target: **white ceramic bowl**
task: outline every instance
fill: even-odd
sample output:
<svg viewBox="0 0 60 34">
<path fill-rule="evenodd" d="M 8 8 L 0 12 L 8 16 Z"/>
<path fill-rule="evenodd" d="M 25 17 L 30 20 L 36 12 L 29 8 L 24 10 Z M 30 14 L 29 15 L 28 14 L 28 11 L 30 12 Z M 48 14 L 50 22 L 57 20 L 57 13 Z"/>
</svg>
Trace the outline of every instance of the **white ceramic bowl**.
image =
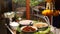
<svg viewBox="0 0 60 34">
<path fill-rule="evenodd" d="M 16 30 L 18 29 L 16 28 L 20 25 L 16 22 L 10 22 L 10 24 L 9 24 L 11 28 L 11 29 Z"/>
<path fill-rule="evenodd" d="M 35 27 L 34 26 L 28 26 L 31 27 L 37 30 L 36 31 L 34 31 L 35 33 L 38 29 Z M 27 26 L 23 26 L 23 27 L 22 26 L 20 30 L 23 31 L 23 28 L 27 27 Z M 33 31 L 32 31 L 33 32 Z"/>
<path fill-rule="evenodd" d="M 48 27 L 48 24 L 46 23 L 36 23 L 32 25 L 36 27 L 39 28 Z"/>
<path fill-rule="evenodd" d="M 21 25 L 29 25 L 30 23 L 33 24 L 33 21 L 31 20 L 23 20 L 19 22 Z"/>
<path fill-rule="evenodd" d="M 13 18 L 15 14 L 14 12 L 6 12 L 8 13 L 4 13 L 4 16 L 7 18 Z"/>
</svg>

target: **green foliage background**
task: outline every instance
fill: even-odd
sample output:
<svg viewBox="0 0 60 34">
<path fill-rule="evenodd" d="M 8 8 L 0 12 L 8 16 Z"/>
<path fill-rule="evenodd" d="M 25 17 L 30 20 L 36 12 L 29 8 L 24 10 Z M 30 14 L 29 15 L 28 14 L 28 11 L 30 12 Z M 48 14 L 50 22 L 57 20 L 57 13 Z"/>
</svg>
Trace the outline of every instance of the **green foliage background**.
<svg viewBox="0 0 60 34">
<path fill-rule="evenodd" d="M 44 0 L 30 0 L 30 4 L 31 8 L 33 6 L 35 6 L 41 3 L 42 2 L 44 2 Z M 13 2 L 17 3 L 23 6 L 26 6 L 26 0 L 13 0 Z"/>
</svg>

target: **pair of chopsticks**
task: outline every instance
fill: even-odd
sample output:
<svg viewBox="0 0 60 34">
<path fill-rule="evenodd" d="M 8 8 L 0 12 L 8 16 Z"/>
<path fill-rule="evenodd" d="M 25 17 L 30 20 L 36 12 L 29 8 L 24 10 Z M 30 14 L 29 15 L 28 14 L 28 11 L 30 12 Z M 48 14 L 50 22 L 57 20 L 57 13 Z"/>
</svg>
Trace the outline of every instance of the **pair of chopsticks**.
<svg viewBox="0 0 60 34">
<path fill-rule="evenodd" d="M 5 25 L 9 30 L 12 34 L 14 34 L 14 33 L 9 27 L 6 23 Z"/>
</svg>

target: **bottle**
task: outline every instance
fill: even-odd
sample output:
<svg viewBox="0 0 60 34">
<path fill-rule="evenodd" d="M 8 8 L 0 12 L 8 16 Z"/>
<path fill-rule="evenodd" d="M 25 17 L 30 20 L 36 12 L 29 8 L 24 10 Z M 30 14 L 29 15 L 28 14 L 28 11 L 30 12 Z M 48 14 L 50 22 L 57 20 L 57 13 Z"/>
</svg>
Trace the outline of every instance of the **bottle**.
<svg viewBox="0 0 60 34">
<path fill-rule="evenodd" d="M 12 19 L 12 21 L 19 22 L 19 15 L 18 17 L 15 13 L 15 15 Z"/>
<path fill-rule="evenodd" d="M 12 21 L 15 21 L 15 23 L 17 18 L 16 13 L 15 15 L 12 19 Z"/>
<path fill-rule="evenodd" d="M 60 15 L 56 16 L 53 16 L 53 24 L 52 25 L 57 28 L 60 28 Z M 56 10 L 60 10 L 60 1 L 59 3 L 60 0 L 55 0 L 55 8 Z"/>
</svg>

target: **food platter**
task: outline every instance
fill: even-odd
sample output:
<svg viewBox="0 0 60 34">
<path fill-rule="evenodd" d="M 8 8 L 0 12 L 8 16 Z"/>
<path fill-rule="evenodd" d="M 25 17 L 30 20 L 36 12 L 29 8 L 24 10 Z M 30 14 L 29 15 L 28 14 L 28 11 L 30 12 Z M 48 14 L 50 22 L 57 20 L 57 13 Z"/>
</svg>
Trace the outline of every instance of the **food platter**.
<svg viewBox="0 0 60 34">
<path fill-rule="evenodd" d="M 45 29 L 44 31 L 39 30 L 39 29 L 35 32 L 32 34 L 54 34 L 49 30 L 51 30 L 49 26 L 48 26 L 46 30 L 45 27 L 45 25 L 43 29 Z M 22 30 L 20 29 L 25 27 L 23 26 L 21 28 L 21 26 L 17 28 L 17 33 L 22 34 L 23 34 Z M 37 23 L 41 23 L 41 22 L 33 21 L 34 23 L 32 24 L 35 24 L 37 22 Z M 29 25 L 25 26 L 26 27 L 31 25 Z M 28 33 L 31 34 L 31 33 L 32 32 Z M 47 25 L 46 24 L 46 26 L 47 26 Z M 33 27 L 34 27 L 34 26 L 33 25 Z M 24 32 L 24 34 L 25 34 L 25 33 Z"/>
<path fill-rule="evenodd" d="M 18 26 L 17 33 L 19 34 L 23 34 L 20 30 L 20 28 Z M 34 32 L 36 33 L 32 33 L 35 34 L 45 34 L 41 32 Z M 51 31 L 47 34 L 53 34 L 53 32 Z M 49 31 L 50 28 L 49 28 L 45 31 Z"/>
<path fill-rule="evenodd" d="M 17 27 L 13 26 L 14 29 L 14 27 L 18 29 L 15 30 L 20 34 L 50 34 L 51 32 L 51 28 L 49 23 L 50 23 L 48 18 L 45 16 L 39 16 L 44 19 L 45 19 L 45 22 L 41 21 L 29 20 L 21 20 L 18 22 L 19 26 L 18 27 L 16 26 Z M 15 23 L 16 23 L 16 22 L 15 21 Z M 11 25 L 10 24 L 10 26 L 11 26 Z"/>
</svg>

